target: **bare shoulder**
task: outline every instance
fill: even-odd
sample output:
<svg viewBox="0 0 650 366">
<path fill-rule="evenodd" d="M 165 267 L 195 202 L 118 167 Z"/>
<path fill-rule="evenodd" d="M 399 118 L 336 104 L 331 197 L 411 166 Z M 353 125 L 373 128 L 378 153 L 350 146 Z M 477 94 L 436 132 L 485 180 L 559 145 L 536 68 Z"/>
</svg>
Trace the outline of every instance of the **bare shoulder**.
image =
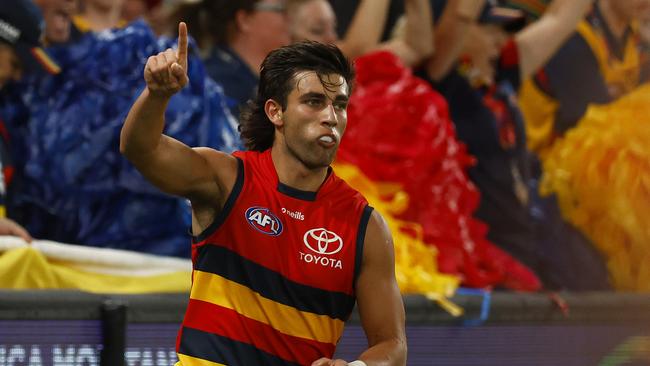
<svg viewBox="0 0 650 366">
<path fill-rule="evenodd" d="M 405 313 L 402 299 L 395 275 L 395 259 L 392 239 L 389 226 L 379 212 L 374 210 L 368 223 L 364 246 L 362 267 L 356 283 L 356 296 L 362 325 L 368 339 L 369 349 L 360 355 L 359 359 L 370 361 L 378 365 L 405 365 L 406 352 L 405 319 Z"/>
<path fill-rule="evenodd" d="M 205 162 L 205 166 L 209 169 L 209 174 L 213 177 L 219 188 L 220 197 L 227 196 L 234 185 L 237 178 L 238 170 L 238 165 L 237 158 L 230 154 L 219 151 L 211 148 L 203 147 L 197 147 L 192 149 L 201 156 Z"/>
<path fill-rule="evenodd" d="M 369 220 L 366 235 L 366 241 L 370 240 L 373 241 L 380 241 L 386 244 L 390 244 L 392 248 L 392 236 L 389 228 L 387 223 L 383 217 L 378 211 L 373 209 L 372 213 Z"/>
<path fill-rule="evenodd" d="M 381 266 L 394 265 L 394 251 L 392 235 L 387 223 L 380 213 L 376 210 L 373 210 L 369 220 L 366 232 L 364 244 L 364 264 L 370 262 L 375 263 L 379 262 Z"/>
<path fill-rule="evenodd" d="M 221 169 L 227 169 L 231 168 L 236 170 L 237 166 L 237 158 L 232 155 L 212 148 L 204 147 L 197 147 L 192 148 L 205 159 L 207 163 Z"/>
</svg>

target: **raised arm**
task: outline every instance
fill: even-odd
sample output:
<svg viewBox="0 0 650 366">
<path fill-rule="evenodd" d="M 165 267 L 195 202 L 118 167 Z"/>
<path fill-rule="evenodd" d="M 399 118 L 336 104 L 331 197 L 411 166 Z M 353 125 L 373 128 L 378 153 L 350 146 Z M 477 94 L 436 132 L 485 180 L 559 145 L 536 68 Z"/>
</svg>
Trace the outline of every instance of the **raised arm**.
<svg viewBox="0 0 650 366">
<path fill-rule="evenodd" d="M 396 54 L 402 61 L 406 65 L 411 67 L 417 65 L 432 55 L 434 50 L 433 28 L 432 15 L 430 0 L 405 0 L 405 25 L 403 34 L 385 43 L 382 47 Z"/>
<path fill-rule="evenodd" d="M 575 30 L 579 22 L 590 8 L 594 0 L 553 0 L 540 19 L 526 27 L 516 35 L 515 40 L 519 50 L 521 79 L 523 80 L 534 73 L 547 62 L 569 37 Z"/>
<path fill-rule="evenodd" d="M 359 5 L 356 10 L 351 23 L 344 37 L 336 44 L 348 58 L 355 58 L 364 54 L 376 48 L 380 41 L 385 26 L 390 0 L 361 0 Z"/>
<path fill-rule="evenodd" d="M 164 122 L 164 113 L 171 97 L 188 83 L 187 71 L 187 26 L 180 22 L 178 47 L 176 51 L 169 49 L 149 58 L 146 64 L 144 72 L 146 87 L 129 112 L 121 132 L 120 143 L 120 150 L 146 178 L 163 191 L 170 194 L 186 197 L 192 200 L 217 205 L 223 200 L 224 193 L 234 182 L 236 174 L 236 159 L 228 155 L 211 149 L 201 148 L 193 149 L 178 141 L 163 134 Z"/>
<path fill-rule="evenodd" d="M 435 81 L 440 81 L 447 75 L 455 64 L 461 53 L 469 31 L 469 27 L 474 24 L 485 4 L 485 0 L 449 0 L 440 19 L 439 24 L 435 25 L 436 52 L 428 61 L 426 67 L 427 72 L 430 78 Z"/>
<path fill-rule="evenodd" d="M 363 259 L 360 273 L 356 283 L 357 303 L 362 324 L 370 347 L 357 358 L 368 366 L 402 366 L 406 364 L 407 343 L 405 333 L 405 313 L 402 298 L 395 277 L 395 261 L 392 237 L 386 223 L 378 212 L 374 210 L 368 224 L 364 245 Z M 349 361 L 322 359 L 314 362 L 312 366 L 346 366 Z"/>
</svg>

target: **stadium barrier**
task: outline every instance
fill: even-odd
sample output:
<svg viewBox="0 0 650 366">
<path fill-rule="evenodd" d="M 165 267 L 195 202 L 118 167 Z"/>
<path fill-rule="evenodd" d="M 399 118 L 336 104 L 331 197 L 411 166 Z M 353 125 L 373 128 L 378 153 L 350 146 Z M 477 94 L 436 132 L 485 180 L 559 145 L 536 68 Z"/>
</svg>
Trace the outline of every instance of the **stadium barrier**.
<svg viewBox="0 0 650 366">
<path fill-rule="evenodd" d="M 464 316 L 455 318 L 422 296 L 404 296 L 409 350 L 408 365 L 546 365 L 579 366 L 650 365 L 650 294 L 598 293 L 566 293 L 554 298 L 546 294 L 521 294 L 505 292 L 486 292 L 462 289 L 452 300 L 464 309 Z M 188 294 L 104 295 L 73 291 L 45 290 L 32 291 L 0 290 L 0 366 L 172 366 L 176 359 L 174 348 L 176 336 L 187 302 Z M 349 321 L 337 351 L 338 358 L 354 359 L 367 345 L 356 311 Z"/>
</svg>

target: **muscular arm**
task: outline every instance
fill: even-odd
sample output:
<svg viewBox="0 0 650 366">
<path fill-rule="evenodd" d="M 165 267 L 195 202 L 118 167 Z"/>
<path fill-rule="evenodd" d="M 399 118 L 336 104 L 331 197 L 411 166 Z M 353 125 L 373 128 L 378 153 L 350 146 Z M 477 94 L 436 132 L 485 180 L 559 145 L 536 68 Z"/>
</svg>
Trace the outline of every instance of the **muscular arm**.
<svg viewBox="0 0 650 366">
<path fill-rule="evenodd" d="M 586 14 L 594 0 L 553 0 L 540 19 L 518 32 L 515 38 L 519 52 L 520 62 L 520 74 L 521 80 L 528 78 L 547 62 L 552 55 L 556 52 L 575 30 L 579 22 Z"/>
<path fill-rule="evenodd" d="M 368 366 L 394 366 L 406 364 L 406 356 L 405 315 L 403 303 L 395 277 L 395 261 L 392 237 L 386 223 L 377 211 L 373 211 L 368 226 L 364 246 L 364 256 L 360 274 L 356 285 L 358 306 L 363 328 L 368 339 L 369 348 L 359 356 L 360 360 L 366 362 Z"/>
<path fill-rule="evenodd" d="M 377 212 L 373 211 L 368 224 L 364 245 L 363 259 L 359 276 L 356 283 L 357 304 L 362 324 L 368 340 L 369 348 L 357 358 L 370 366 L 401 366 L 406 365 L 406 356 L 407 346 L 405 332 L 405 313 L 402 298 L 395 277 L 395 263 L 393 243 L 390 232 L 384 220 Z M 346 366 L 348 362 L 341 360 L 320 359 L 311 366 Z"/>
<path fill-rule="evenodd" d="M 204 203 L 208 205 L 218 205 L 223 199 L 224 193 L 234 182 L 236 174 L 236 160 L 228 155 L 211 149 L 201 148 L 193 149 L 178 141 L 162 134 L 164 126 L 164 112 L 171 97 L 187 84 L 187 32 L 184 22 L 179 27 L 179 51 L 168 50 L 150 58 L 145 67 L 145 78 L 147 86 L 130 110 L 121 132 L 120 150 L 148 180 L 165 192 L 189 198 L 193 201 Z"/>
</svg>

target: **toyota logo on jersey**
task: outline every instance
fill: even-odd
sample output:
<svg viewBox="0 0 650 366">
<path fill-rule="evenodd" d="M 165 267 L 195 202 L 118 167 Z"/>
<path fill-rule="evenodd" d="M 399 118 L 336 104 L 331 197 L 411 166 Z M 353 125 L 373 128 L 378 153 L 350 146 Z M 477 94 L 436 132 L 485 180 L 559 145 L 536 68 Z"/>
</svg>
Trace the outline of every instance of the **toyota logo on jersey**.
<svg viewBox="0 0 650 366">
<path fill-rule="evenodd" d="M 255 206 L 256 207 L 251 207 L 246 211 L 245 216 L 249 224 L 258 231 L 264 234 L 272 236 L 277 236 L 281 234 L 283 229 L 282 223 L 277 216 L 272 213 L 268 208 Z"/>
<path fill-rule="evenodd" d="M 343 242 L 340 236 L 333 232 L 322 228 L 315 228 L 317 229 L 312 229 L 306 232 L 303 239 L 306 246 L 312 251 L 319 254 L 330 255 L 337 253 L 343 248 Z"/>
</svg>

